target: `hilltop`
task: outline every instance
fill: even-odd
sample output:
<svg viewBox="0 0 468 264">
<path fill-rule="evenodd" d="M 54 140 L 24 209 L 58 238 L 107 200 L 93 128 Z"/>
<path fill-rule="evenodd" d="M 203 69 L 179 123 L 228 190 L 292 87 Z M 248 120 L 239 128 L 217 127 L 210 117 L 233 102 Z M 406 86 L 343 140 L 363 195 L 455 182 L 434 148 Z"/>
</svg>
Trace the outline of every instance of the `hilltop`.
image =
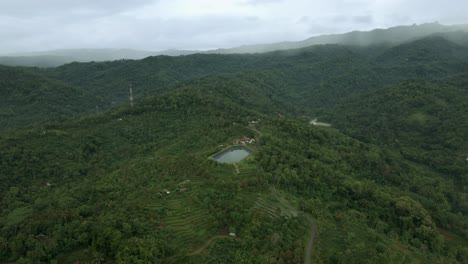
<svg viewBox="0 0 468 264">
<path fill-rule="evenodd" d="M 0 66 L 0 90 L 2 93 L 0 100 L 0 129 L 18 127 L 30 125 L 34 123 L 64 116 L 75 116 L 86 113 L 93 112 L 98 101 L 96 97 L 84 90 L 54 79 L 35 73 L 30 69 L 24 68 Z"/>
</svg>

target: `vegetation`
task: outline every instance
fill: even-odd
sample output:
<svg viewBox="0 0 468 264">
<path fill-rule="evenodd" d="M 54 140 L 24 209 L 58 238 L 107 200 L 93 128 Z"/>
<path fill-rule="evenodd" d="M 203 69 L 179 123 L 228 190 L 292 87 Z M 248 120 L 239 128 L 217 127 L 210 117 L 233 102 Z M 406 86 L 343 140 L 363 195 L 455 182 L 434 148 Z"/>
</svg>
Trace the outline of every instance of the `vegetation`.
<svg viewBox="0 0 468 264">
<path fill-rule="evenodd" d="M 49 70 L 1 67 L 0 87 L 6 96 L 2 109 L 23 109 L 2 119 L 3 132 L 0 136 L 0 261 L 7 263 L 72 263 L 78 260 L 87 263 L 303 263 L 309 240 L 313 239 L 313 263 L 462 263 L 468 259 L 467 139 L 468 79 L 467 48 L 443 39 L 430 38 L 397 47 L 376 46 L 367 51 L 357 47 L 330 45 L 258 55 L 194 55 L 177 58 L 157 57 L 136 61 L 72 64 Z M 244 136 L 257 138 L 253 154 L 238 164 L 219 164 L 208 157 Z M 139 90 L 134 108 L 123 103 L 130 82 Z M 331 128 L 313 126 L 308 122 L 315 117 L 332 124 Z M 92 114 L 86 111 L 97 104 L 108 111 Z M 44 103 L 34 105 L 34 97 Z"/>
<path fill-rule="evenodd" d="M 78 114 L 88 113 L 94 110 L 97 103 L 97 98 L 87 92 L 60 81 L 48 78 L 31 72 L 30 69 L 24 68 L 0 66 L 0 89 L 2 93 L 0 100 L 0 130 L 7 128 L 26 126 L 40 121 L 44 121 L 53 118 L 59 118 L 65 116 L 75 116 Z"/>
</svg>

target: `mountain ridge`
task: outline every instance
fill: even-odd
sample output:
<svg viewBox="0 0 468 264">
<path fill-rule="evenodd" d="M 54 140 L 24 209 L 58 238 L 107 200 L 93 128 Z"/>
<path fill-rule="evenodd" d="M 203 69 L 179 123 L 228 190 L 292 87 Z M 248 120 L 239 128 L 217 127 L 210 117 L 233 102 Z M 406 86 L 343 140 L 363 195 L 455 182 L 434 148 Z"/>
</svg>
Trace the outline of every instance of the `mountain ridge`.
<svg viewBox="0 0 468 264">
<path fill-rule="evenodd" d="M 468 69 L 468 48 L 437 37 L 423 39 L 393 47 L 379 46 L 368 48 L 359 48 L 334 44 L 313 46 L 295 50 L 277 51 L 261 54 L 196 54 L 178 57 L 162 56 L 150 57 L 140 60 L 125 60 L 102 62 L 72 63 L 49 69 L 27 68 L 15 68 L 19 71 L 27 72 L 74 87 L 74 91 L 87 94 L 89 101 L 80 96 L 76 97 L 81 103 L 73 103 L 74 109 L 89 112 L 98 107 L 101 112 L 128 101 L 129 85 L 132 84 L 135 102 L 149 96 L 158 96 L 191 82 L 216 76 L 230 79 L 247 78 L 261 85 L 269 84 L 271 97 L 284 98 L 282 102 L 288 104 L 291 111 L 315 114 L 330 110 L 332 106 L 349 96 L 356 95 L 372 89 L 381 89 L 384 85 L 395 84 L 406 79 L 436 79 L 460 73 Z M 10 78 L 8 85 L 14 87 L 22 84 Z M 421 46 L 429 52 L 418 52 Z M 15 107 L 6 103 L 4 107 Z M 7 120 L 15 117 L 6 115 Z M 51 101 L 51 105 L 61 103 Z M 5 65 L 2 69 L 9 69 Z M 19 105 L 20 109 L 26 105 Z"/>
<path fill-rule="evenodd" d="M 468 24 L 448 25 L 442 25 L 436 22 L 417 25 L 392 27 L 384 29 L 375 29 L 368 31 L 355 31 L 339 34 L 322 35 L 308 38 L 301 41 L 288 41 L 276 43 L 265 44 L 247 45 L 238 47 L 210 50 L 205 51 L 201 50 L 179 50 L 171 49 L 160 51 L 151 51 L 128 49 L 71 49 L 44 51 L 10 54 L 0 56 L 0 64 L 15 66 L 56 67 L 68 63 L 73 62 L 108 61 L 126 59 L 142 59 L 146 57 L 163 55 L 174 56 L 188 55 L 197 53 L 208 54 L 229 54 L 262 53 L 280 50 L 297 49 L 315 45 L 334 44 L 364 46 L 388 44 L 386 45 L 396 45 L 434 34 L 440 34 L 458 31 L 464 32 L 468 32 Z"/>
<path fill-rule="evenodd" d="M 347 33 L 339 34 L 322 35 L 295 42 L 282 42 L 278 43 L 242 46 L 237 48 L 225 49 L 221 49 L 207 52 L 220 53 L 248 53 L 265 52 L 277 50 L 291 49 L 323 44 L 333 44 L 352 45 L 363 46 L 383 44 L 387 43 L 392 45 L 399 44 L 428 36 L 437 33 L 444 33 L 456 31 L 468 31 L 468 24 L 463 24 L 447 26 L 436 23 L 427 23 L 418 25 L 414 24 L 410 26 L 397 26 L 384 29 L 375 29 L 368 31 L 352 31 Z"/>
</svg>

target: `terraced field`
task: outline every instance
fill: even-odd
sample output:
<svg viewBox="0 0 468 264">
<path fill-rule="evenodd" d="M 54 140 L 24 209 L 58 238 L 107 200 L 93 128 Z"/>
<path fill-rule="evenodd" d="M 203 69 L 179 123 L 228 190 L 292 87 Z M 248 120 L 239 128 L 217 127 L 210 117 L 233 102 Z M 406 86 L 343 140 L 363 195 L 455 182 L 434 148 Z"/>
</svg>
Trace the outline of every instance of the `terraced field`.
<svg viewBox="0 0 468 264">
<path fill-rule="evenodd" d="M 214 167 L 209 173 L 201 175 L 194 176 L 189 179 L 174 184 L 154 194 L 146 206 L 151 211 L 163 212 L 162 223 L 173 235 L 176 250 L 181 250 L 176 253 L 177 257 L 165 260 L 169 263 L 177 263 L 181 261 L 188 261 L 199 254 L 203 254 L 204 246 L 209 249 L 216 241 L 215 237 L 225 237 L 228 231 L 222 233 L 214 227 L 216 221 L 210 214 L 207 208 L 201 206 L 195 201 L 199 199 L 196 195 L 209 190 L 211 185 L 215 186 L 214 181 L 222 181 L 229 185 L 230 183 L 236 184 L 239 188 L 235 198 L 242 200 L 246 207 L 265 212 L 273 217 L 277 217 L 286 215 L 285 210 L 274 196 L 266 188 L 265 193 L 251 192 L 246 184 L 245 189 L 242 183 L 254 179 L 257 174 L 257 170 L 256 165 L 247 162 L 243 162 L 238 164 L 228 164 Z M 184 192 L 176 191 L 185 188 Z M 166 190 L 171 192 L 168 194 L 164 191 Z M 239 237 L 236 239 L 243 239 Z"/>
<path fill-rule="evenodd" d="M 239 172 L 238 176 L 242 178 L 249 177 L 256 177 L 257 173 L 257 169 L 255 165 L 249 164 L 241 164 L 239 165 L 238 166 Z"/>
<path fill-rule="evenodd" d="M 258 197 L 255 203 L 254 209 L 259 210 L 265 213 L 271 217 L 273 218 L 277 218 L 281 216 L 281 210 L 277 202 L 269 197 Z"/>
<path fill-rule="evenodd" d="M 283 202 L 283 198 L 279 198 L 274 195 L 266 195 L 268 196 L 259 197 L 256 199 L 254 208 L 260 210 L 264 212 L 273 218 L 284 217 L 289 218 L 298 216 L 298 212 L 288 205 L 285 200 Z"/>
<path fill-rule="evenodd" d="M 176 250 L 181 250 L 175 255 L 183 256 L 194 250 L 204 244 L 210 238 L 217 234 L 215 229 L 212 225 L 214 219 L 206 208 L 201 208 L 194 202 L 196 198 L 196 193 L 202 191 L 202 188 L 206 188 L 205 184 L 209 182 L 209 178 L 205 178 L 205 176 L 199 176 L 181 183 L 174 183 L 173 186 L 162 190 L 154 195 L 154 199 L 147 204 L 147 208 L 151 210 L 164 212 L 162 219 L 162 225 L 169 230 L 173 235 Z M 171 191 L 168 195 L 164 190 Z M 182 192 L 179 190 L 186 189 Z M 172 261 L 168 260 L 169 264 Z"/>
<path fill-rule="evenodd" d="M 183 248 L 188 250 L 188 253 L 198 247 L 197 246 L 202 244 L 208 239 L 214 235 L 215 231 L 211 225 L 213 218 L 209 214 L 207 210 L 193 206 L 190 200 L 190 195 L 180 195 L 169 198 L 167 202 L 167 215 L 164 220 L 164 223 L 168 229 L 172 230 L 178 242 L 177 248 Z"/>
</svg>

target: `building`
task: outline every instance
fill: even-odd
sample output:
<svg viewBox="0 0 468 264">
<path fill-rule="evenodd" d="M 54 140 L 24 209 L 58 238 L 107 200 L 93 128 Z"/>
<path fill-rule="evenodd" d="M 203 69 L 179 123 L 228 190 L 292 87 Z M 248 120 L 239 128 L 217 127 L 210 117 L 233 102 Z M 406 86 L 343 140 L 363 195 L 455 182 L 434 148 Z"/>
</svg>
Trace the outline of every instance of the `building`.
<svg viewBox="0 0 468 264">
<path fill-rule="evenodd" d="M 245 136 L 243 137 L 239 140 L 239 143 L 244 144 L 249 143 L 250 140 L 252 140 L 248 137 Z"/>
</svg>

